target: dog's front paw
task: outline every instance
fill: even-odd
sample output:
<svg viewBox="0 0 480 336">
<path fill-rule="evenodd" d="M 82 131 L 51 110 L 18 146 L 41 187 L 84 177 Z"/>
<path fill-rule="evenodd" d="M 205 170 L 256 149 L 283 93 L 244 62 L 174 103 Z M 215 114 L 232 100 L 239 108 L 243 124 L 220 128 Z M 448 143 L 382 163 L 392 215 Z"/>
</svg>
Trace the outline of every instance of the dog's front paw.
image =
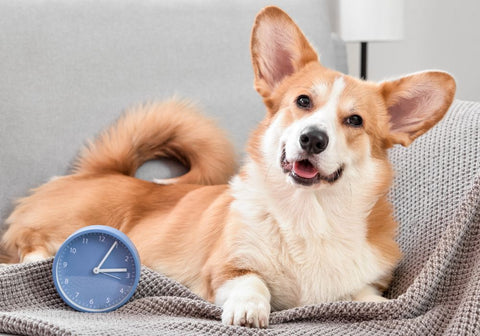
<svg viewBox="0 0 480 336">
<path fill-rule="evenodd" d="M 243 326 L 247 327 L 264 328 L 268 328 L 270 309 L 270 303 L 261 295 L 250 295 L 245 297 L 232 297 L 225 301 L 223 306 L 222 323 L 228 325 Z"/>
</svg>

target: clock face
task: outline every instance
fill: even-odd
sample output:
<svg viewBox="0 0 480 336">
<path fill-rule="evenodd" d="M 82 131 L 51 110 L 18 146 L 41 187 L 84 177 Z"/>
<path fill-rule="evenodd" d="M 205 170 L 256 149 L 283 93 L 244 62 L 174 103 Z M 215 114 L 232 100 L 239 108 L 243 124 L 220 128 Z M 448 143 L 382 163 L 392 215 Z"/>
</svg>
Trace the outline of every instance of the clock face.
<svg viewBox="0 0 480 336">
<path fill-rule="evenodd" d="M 127 236 L 114 228 L 103 226 L 89 226 L 78 231 L 68 238 L 62 245 L 56 255 L 53 266 L 53 279 L 58 292 L 65 302 L 76 310 L 88 312 L 106 312 L 116 309 L 128 301 L 135 291 L 140 275 L 140 263 L 137 251 Z"/>
</svg>

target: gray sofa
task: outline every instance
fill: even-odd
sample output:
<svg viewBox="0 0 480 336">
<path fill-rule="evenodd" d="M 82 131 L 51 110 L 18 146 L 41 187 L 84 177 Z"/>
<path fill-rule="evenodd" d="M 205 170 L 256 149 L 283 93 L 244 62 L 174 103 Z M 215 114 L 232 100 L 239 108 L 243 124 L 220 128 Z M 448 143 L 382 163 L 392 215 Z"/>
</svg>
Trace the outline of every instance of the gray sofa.
<svg viewBox="0 0 480 336">
<path fill-rule="evenodd" d="M 230 132 L 240 155 L 250 131 L 263 116 L 264 108 L 254 89 L 248 46 L 251 27 L 256 11 L 271 2 L 262 0 L 200 0 L 34 1 L 17 0 L 0 2 L 0 78 L 0 216 L 2 223 L 12 208 L 14 200 L 51 177 L 68 173 L 69 165 L 82 144 L 119 116 L 126 107 L 147 101 L 157 101 L 175 94 L 193 99 Z M 0 332 L 37 335 L 90 334 L 277 334 L 292 335 L 325 333 L 345 335 L 376 334 L 392 335 L 449 334 L 478 334 L 480 327 L 480 205 L 480 104 L 456 100 L 445 119 L 429 133 L 419 139 L 410 148 L 395 148 L 390 152 L 397 174 L 391 195 L 400 225 L 398 237 L 404 256 L 395 273 L 394 281 L 385 295 L 393 300 L 382 304 L 343 302 L 302 307 L 272 314 L 270 329 L 259 332 L 237 327 L 223 327 L 219 320 L 221 310 L 197 297 L 175 281 L 144 267 L 138 290 L 130 302 L 116 312 L 92 315 L 74 312 L 63 303 L 55 292 L 50 274 L 51 260 L 27 265 L 13 265 L 0 268 Z M 325 65 L 346 72 L 345 46 L 331 35 L 328 1 L 303 0 L 299 1 L 274 1 L 294 18 L 316 47 Z M 137 177 L 149 180 L 179 174 L 185 169 L 168 159 L 143 165 Z"/>
</svg>

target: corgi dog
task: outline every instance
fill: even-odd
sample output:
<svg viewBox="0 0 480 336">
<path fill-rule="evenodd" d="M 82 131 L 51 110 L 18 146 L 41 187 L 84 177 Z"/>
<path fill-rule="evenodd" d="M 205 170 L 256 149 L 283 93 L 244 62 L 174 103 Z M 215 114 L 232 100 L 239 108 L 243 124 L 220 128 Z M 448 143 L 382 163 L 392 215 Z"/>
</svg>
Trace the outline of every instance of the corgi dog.
<svg viewBox="0 0 480 336">
<path fill-rule="evenodd" d="M 387 195 L 392 182 L 393 171 L 386 151 L 397 143 L 406 146 L 437 123 L 447 111 L 455 95 L 455 81 L 448 73 L 438 71 L 420 72 L 397 79 L 376 83 L 360 80 L 324 67 L 319 61 L 317 54 L 300 29 L 288 15 L 277 7 L 266 7 L 256 16 L 251 37 L 251 56 L 254 73 L 254 85 L 266 105 L 266 115 L 248 140 L 245 162 L 236 175 L 233 149 L 226 137 L 213 122 L 201 116 L 191 104 L 175 100 L 137 108 L 127 113 L 81 152 L 72 174 L 54 179 L 34 190 L 31 195 L 20 200 L 7 221 L 9 227 L 3 237 L 3 245 L 10 253 L 12 262 L 26 262 L 53 256 L 61 243 L 78 228 L 94 224 L 110 225 L 126 233 L 137 247 L 143 264 L 181 282 L 197 294 L 223 308 L 222 319 L 223 324 L 261 328 L 268 327 L 270 311 L 341 300 L 383 301 L 382 292 L 388 285 L 401 253 L 395 240 L 396 224 Z M 191 169 L 183 176 L 154 183 L 133 178 L 135 171 L 144 161 L 163 156 L 175 157 Z"/>
</svg>

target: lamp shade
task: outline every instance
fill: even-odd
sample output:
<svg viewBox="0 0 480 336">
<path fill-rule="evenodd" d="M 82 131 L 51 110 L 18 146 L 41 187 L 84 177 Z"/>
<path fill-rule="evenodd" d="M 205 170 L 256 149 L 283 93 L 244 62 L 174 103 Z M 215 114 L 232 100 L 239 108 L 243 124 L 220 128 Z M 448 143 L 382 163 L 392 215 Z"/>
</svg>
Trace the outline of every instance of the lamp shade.
<svg viewBox="0 0 480 336">
<path fill-rule="evenodd" d="M 369 42 L 370 41 L 386 41 L 399 40 L 403 38 L 404 4 L 404 0 L 339 0 L 339 12 L 338 28 L 340 37 L 345 41 Z"/>
</svg>

